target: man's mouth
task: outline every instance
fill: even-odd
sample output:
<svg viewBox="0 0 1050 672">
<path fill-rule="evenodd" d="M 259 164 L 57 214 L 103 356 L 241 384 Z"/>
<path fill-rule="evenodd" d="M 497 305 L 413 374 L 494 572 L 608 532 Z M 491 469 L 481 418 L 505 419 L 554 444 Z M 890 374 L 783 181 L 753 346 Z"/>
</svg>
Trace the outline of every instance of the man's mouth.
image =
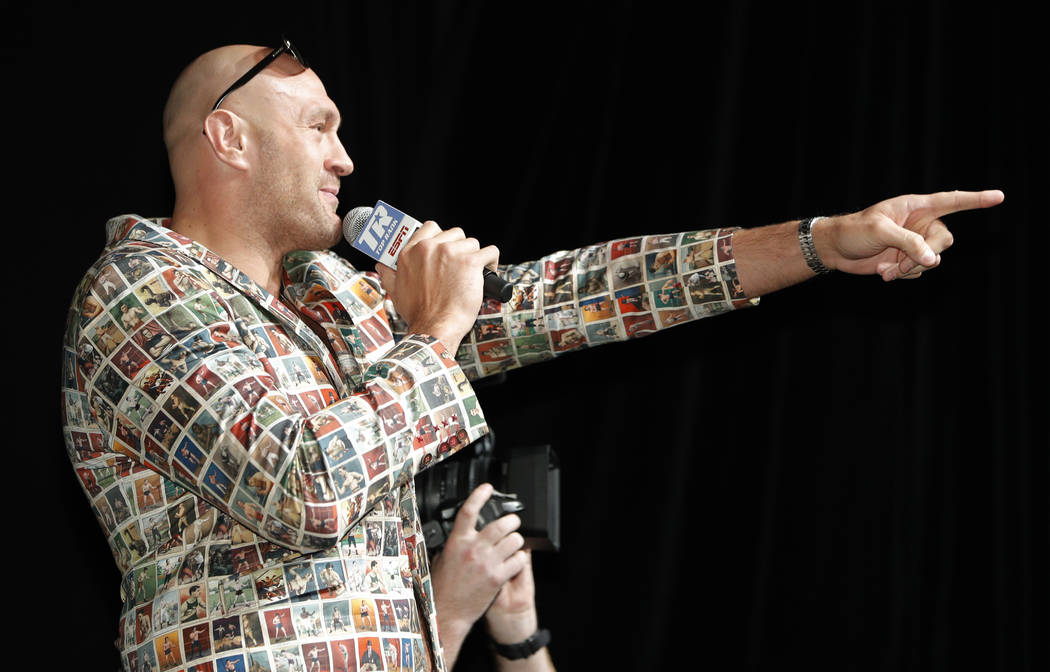
<svg viewBox="0 0 1050 672">
<path fill-rule="evenodd" d="M 325 187 L 320 190 L 323 195 L 324 193 L 324 198 L 328 199 L 330 202 L 337 206 L 339 202 L 337 194 L 338 194 L 339 188 L 337 187 Z"/>
</svg>

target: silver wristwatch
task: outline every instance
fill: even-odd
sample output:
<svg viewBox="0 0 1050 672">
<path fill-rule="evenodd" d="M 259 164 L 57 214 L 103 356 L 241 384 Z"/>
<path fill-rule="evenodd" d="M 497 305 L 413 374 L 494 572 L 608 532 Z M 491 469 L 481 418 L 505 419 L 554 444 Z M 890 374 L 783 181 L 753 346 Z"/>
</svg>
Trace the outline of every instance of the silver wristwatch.
<svg viewBox="0 0 1050 672">
<path fill-rule="evenodd" d="M 801 220 L 799 224 L 798 233 L 802 254 L 809 268 L 819 275 L 832 272 L 824 265 L 817 254 L 813 243 L 812 232 L 812 225 L 823 217 L 814 217 Z"/>
</svg>

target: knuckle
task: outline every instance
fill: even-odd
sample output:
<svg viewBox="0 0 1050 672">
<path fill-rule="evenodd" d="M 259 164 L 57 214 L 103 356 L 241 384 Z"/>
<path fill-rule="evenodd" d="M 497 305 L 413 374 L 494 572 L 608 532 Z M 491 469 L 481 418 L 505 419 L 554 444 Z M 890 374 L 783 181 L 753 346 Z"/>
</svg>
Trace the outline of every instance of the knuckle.
<svg viewBox="0 0 1050 672">
<path fill-rule="evenodd" d="M 473 522 L 477 514 L 475 514 L 463 509 L 461 509 L 456 516 L 454 526 L 454 531 L 461 537 L 466 537 L 473 528 Z"/>
<path fill-rule="evenodd" d="M 888 218 L 880 217 L 875 217 L 866 220 L 865 225 L 870 232 L 877 234 L 883 234 L 891 232 L 896 227 Z"/>
<path fill-rule="evenodd" d="M 480 505 L 476 502 L 468 498 L 468 499 L 464 501 L 460 508 L 460 511 L 458 515 L 463 515 L 467 517 L 475 517 L 480 510 Z"/>
</svg>

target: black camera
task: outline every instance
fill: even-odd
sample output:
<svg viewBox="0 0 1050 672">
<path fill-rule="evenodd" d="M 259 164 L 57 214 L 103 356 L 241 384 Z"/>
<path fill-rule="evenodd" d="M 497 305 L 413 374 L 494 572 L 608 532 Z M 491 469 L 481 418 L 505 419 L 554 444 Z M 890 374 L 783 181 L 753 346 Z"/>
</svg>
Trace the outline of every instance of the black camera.
<svg viewBox="0 0 1050 672">
<path fill-rule="evenodd" d="M 548 445 L 497 451 L 494 434 L 490 432 L 463 449 L 459 453 L 419 474 L 416 479 L 416 490 L 425 541 L 429 550 L 437 550 L 444 544 L 454 525 L 455 518 L 463 502 L 474 489 L 483 483 L 492 483 L 495 491 L 479 512 L 477 529 L 508 513 L 517 513 L 523 522 L 518 531 L 525 537 L 525 548 L 556 551 L 560 549 L 560 470 L 557 457 Z"/>
</svg>

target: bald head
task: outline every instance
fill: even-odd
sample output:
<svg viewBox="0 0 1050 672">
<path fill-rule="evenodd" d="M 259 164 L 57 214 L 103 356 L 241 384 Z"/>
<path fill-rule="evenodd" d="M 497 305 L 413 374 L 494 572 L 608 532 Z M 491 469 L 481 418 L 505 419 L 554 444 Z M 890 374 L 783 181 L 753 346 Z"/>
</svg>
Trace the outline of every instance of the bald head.
<svg viewBox="0 0 1050 672">
<path fill-rule="evenodd" d="M 340 220 L 336 212 L 340 178 L 353 172 L 352 162 L 338 137 L 340 114 L 317 75 L 286 52 L 267 64 L 246 83 L 228 94 L 216 111 L 211 108 L 220 95 L 272 52 L 269 48 L 247 45 L 231 45 L 212 50 L 195 59 L 176 79 L 164 109 L 163 129 L 176 196 L 172 227 L 223 256 L 253 277 L 249 267 L 256 261 L 276 269 L 283 254 L 294 249 L 319 249 L 333 245 L 340 238 Z"/>
<path fill-rule="evenodd" d="M 163 112 L 163 136 L 177 195 L 198 190 L 198 178 L 212 169 L 211 161 L 215 158 L 210 146 L 214 139 L 204 140 L 202 133 L 215 102 L 224 91 L 271 52 L 270 48 L 251 45 L 227 45 L 204 53 L 187 66 L 177 78 L 171 90 Z M 309 77 L 321 86 L 314 73 L 304 69 L 289 54 L 284 54 L 224 99 L 220 110 L 238 113 L 243 117 L 265 109 L 270 96 L 281 88 L 282 80 Z"/>
<path fill-rule="evenodd" d="M 204 120 L 215 101 L 223 91 L 264 57 L 270 50 L 264 47 L 248 45 L 229 45 L 212 50 L 200 56 L 184 69 L 173 85 L 163 112 L 163 134 L 169 157 L 180 150 L 187 141 L 198 140 Z"/>
</svg>

